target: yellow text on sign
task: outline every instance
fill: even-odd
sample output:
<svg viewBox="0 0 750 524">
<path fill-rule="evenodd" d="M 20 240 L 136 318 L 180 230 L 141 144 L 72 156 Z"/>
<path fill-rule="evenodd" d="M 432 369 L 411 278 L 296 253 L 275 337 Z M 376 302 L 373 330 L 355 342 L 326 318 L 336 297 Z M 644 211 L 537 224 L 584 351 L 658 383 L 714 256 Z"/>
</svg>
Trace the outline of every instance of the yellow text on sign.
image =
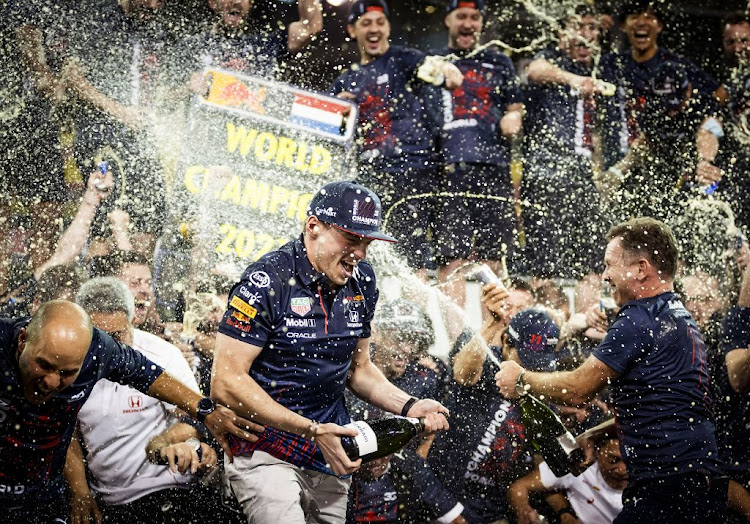
<svg viewBox="0 0 750 524">
<path fill-rule="evenodd" d="M 214 188 L 213 198 L 221 201 L 230 202 L 238 206 L 251 208 L 266 214 L 283 213 L 288 219 L 296 218 L 301 221 L 305 219 L 308 205 L 314 194 L 305 193 L 279 185 L 271 185 L 266 182 L 253 179 L 245 179 L 237 175 L 221 176 L 210 168 L 199 165 L 193 165 L 186 169 L 184 179 L 184 186 L 191 193 L 200 194 Z"/>
<path fill-rule="evenodd" d="M 234 256 L 243 259 L 249 259 L 256 260 L 266 253 L 288 242 L 290 238 L 275 238 L 266 233 L 238 227 L 232 224 L 225 223 L 220 226 L 219 231 L 221 238 L 220 243 L 216 246 L 215 251 L 220 254 Z"/>
<path fill-rule="evenodd" d="M 243 126 L 236 126 L 231 122 L 227 122 L 227 139 L 226 146 L 227 152 L 241 155 L 246 158 L 250 153 L 259 162 L 282 165 L 300 172 L 318 175 L 326 173 L 331 166 L 332 157 L 330 151 L 322 145 L 309 145 L 308 143 L 256 129 L 248 129 Z"/>
</svg>

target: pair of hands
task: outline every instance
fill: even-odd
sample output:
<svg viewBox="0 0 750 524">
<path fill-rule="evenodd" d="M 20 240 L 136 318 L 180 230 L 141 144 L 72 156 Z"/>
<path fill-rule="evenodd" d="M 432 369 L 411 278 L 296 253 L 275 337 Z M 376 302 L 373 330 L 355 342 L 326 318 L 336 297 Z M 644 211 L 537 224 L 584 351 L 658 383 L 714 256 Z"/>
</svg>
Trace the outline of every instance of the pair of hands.
<svg viewBox="0 0 750 524">
<path fill-rule="evenodd" d="M 357 431 L 352 428 L 348 428 L 331 423 L 326 423 L 318 426 L 315 442 L 322 453 L 332 471 L 337 475 L 345 475 L 354 473 L 359 469 L 362 463 L 361 459 L 352 462 L 345 452 L 341 444 L 341 438 L 346 436 L 353 437 L 357 436 Z M 425 434 L 430 434 L 449 429 L 447 418 L 448 410 L 440 403 L 431 399 L 421 399 L 412 406 L 407 415 L 411 417 L 425 417 Z"/>
<path fill-rule="evenodd" d="M 193 444 L 188 442 L 182 442 L 165 446 L 157 451 L 163 459 L 167 459 L 169 469 L 174 473 L 179 472 L 184 474 L 189 471 L 193 474 L 199 471 L 208 472 L 216 466 L 218 459 L 216 452 L 207 443 L 201 443 L 201 456 L 200 460 Z M 71 524 L 89 524 L 90 522 L 101 523 L 103 518 L 102 513 L 94 496 L 90 490 L 86 489 L 85 493 L 71 493 L 70 503 L 71 509 Z"/>
</svg>

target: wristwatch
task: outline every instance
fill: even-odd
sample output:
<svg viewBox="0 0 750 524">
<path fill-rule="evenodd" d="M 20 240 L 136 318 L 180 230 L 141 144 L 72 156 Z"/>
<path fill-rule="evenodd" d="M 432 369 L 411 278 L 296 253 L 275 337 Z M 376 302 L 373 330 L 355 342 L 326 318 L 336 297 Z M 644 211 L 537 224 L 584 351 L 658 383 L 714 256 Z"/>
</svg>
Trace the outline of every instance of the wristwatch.
<svg viewBox="0 0 750 524">
<path fill-rule="evenodd" d="M 214 401 L 208 397 L 204 397 L 198 401 L 196 413 L 196 418 L 199 422 L 203 423 L 206 417 L 210 414 L 215 411 L 216 405 Z"/>
<path fill-rule="evenodd" d="M 519 397 L 527 395 L 527 391 L 523 379 L 526 370 L 524 368 L 517 378 L 515 386 L 515 392 Z"/>
</svg>

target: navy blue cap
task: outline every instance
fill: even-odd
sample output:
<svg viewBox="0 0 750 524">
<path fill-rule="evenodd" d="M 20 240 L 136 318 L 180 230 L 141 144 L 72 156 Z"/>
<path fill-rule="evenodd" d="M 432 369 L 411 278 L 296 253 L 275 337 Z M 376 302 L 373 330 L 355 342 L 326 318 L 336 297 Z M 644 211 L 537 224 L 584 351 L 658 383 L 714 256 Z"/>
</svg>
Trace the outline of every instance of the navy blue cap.
<svg viewBox="0 0 750 524">
<path fill-rule="evenodd" d="M 555 371 L 557 367 L 557 357 L 556 348 L 559 337 L 559 328 L 550 315 L 542 309 L 536 308 L 529 308 L 518 313 L 512 318 L 508 329 L 511 345 L 516 348 L 523 366 L 531 371 Z"/>
<path fill-rule="evenodd" d="M 354 24 L 359 17 L 370 11 L 378 11 L 383 12 L 386 17 L 390 16 L 385 0 L 356 0 L 350 7 L 347 19 L 347 24 Z"/>
<path fill-rule="evenodd" d="M 361 185 L 352 182 L 343 181 L 329 183 L 320 188 L 313 197 L 307 210 L 307 216 L 316 216 L 318 219 L 342 230 L 362 237 L 393 242 L 398 241 L 394 238 L 381 232 L 382 211 L 380 199 L 373 191 Z"/>
<path fill-rule="evenodd" d="M 471 8 L 479 10 L 484 17 L 485 13 L 485 7 L 484 0 L 449 0 L 448 4 L 446 8 L 447 14 L 457 9 L 462 8 Z"/>
</svg>

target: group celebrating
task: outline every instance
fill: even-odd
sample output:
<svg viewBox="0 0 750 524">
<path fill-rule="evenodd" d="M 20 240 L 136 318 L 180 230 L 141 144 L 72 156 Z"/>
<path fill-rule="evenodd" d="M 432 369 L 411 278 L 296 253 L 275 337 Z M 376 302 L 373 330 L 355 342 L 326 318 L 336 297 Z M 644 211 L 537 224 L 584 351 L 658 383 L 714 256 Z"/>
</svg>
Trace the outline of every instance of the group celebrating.
<svg viewBox="0 0 750 524">
<path fill-rule="evenodd" d="M 728 13 L 721 26 L 723 59 L 710 71 L 659 44 L 675 13 L 665 1 L 627 0 L 610 12 L 590 1 L 563 3 L 529 53 L 482 35 L 494 7 L 483 0 L 445 0 L 446 48 L 426 50 L 391 44 L 390 6 L 383 0 L 350 0 L 344 28 L 360 58 L 325 86 L 298 74 L 305 57 L 324 51 L 325 11 L 319 0 L 297 0 L 298 19 L 285 26 L 258 15 L 252 0 L 208 0 L 201 24 L 180 23 L 180 5 L 166 0 L 7 1 L 0 3 L 0 59 L 7 80 L 0 100 L 0 359 L 0 521 L 5 522 L 471 523 L 750 522 L 750 264 L 750 132 L 746 101 L 750 75 L 750 19 L 743 13 Z M 351 178 L 321 181 L 290 241 L 233 272 L 219 265 L 205 270 L 204 252 L 172 227 L 177 213 L 168 197 L 176 163 L 173 130 L 191 119 L 190 97 L 205 95 L 207 66 L 292 84 L 350 101 L 359 108 Z M 527 394 L 547 404 L 575 437 L 586 458 L 563 475 L 554 473 L 521 414 Z M 424 432 L 397 452 L 371 461 L 353 458 L 342 443 L 361 436 L 360 422 L 388 417 L 420 418 Z M 403 286 L 400 297 L 381 295 L 378 283 L 405 270 L 445 295 L 436 314 L 422 288 Z M 472 329 L 461 312 L 470 310 L 472 269 L 480 265 L 503 280 L 480 282 L 481 328 Z M 399 268 L 366 260 L 372 243 L 391 246 Z M 185 255 L 177 271 L 158 255 L 171 250 Z M 451 346 L 447 356 L 429 351 L 446 334 Z"/>
</svg>

